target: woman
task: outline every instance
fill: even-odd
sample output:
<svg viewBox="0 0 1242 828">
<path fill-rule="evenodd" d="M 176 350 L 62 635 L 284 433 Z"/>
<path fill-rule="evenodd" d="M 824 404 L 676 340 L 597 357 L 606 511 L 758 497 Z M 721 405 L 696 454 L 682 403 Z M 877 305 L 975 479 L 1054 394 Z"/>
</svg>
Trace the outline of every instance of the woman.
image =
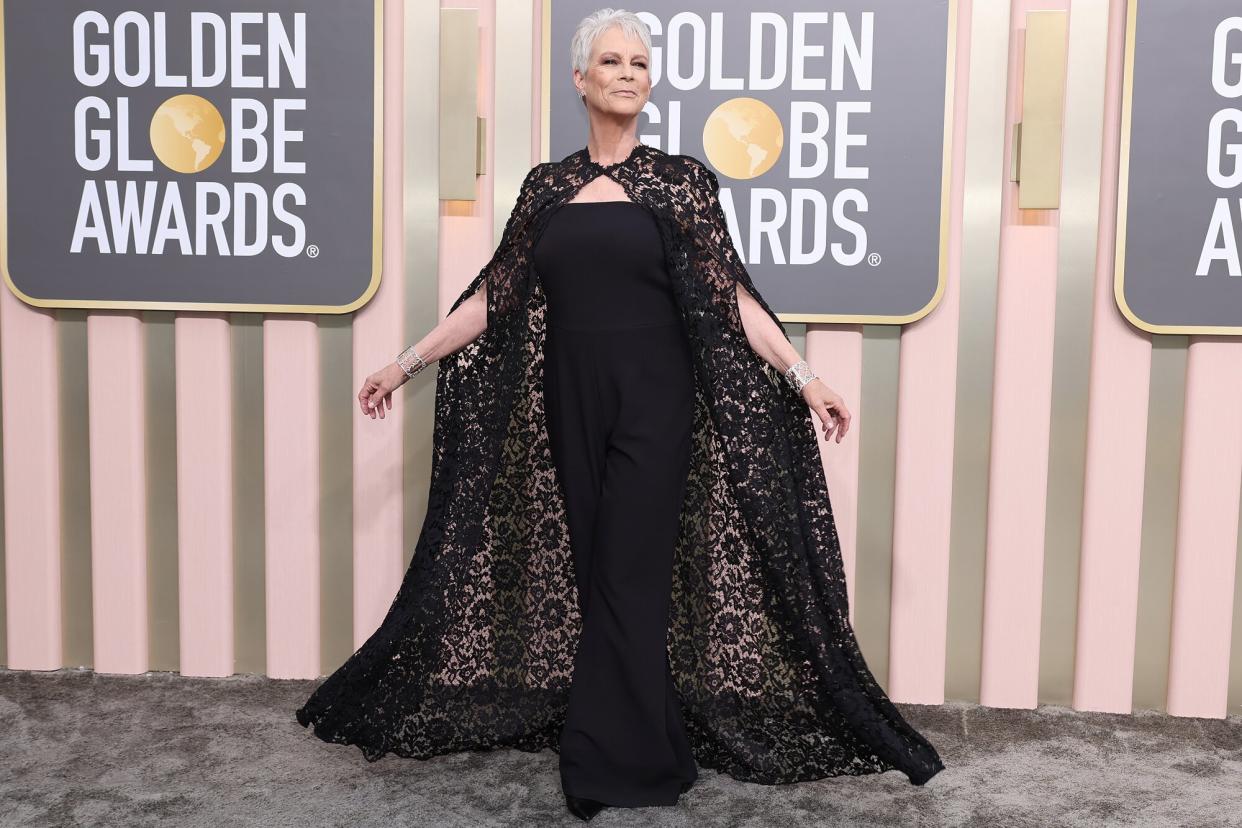
<svg viewBox="0 0 1242 828">
<path fill-rule="evenodd" d="M 581 21 L 572 41 L 574 81 L 589 115 L 588 145 L 559 162 L 539 164 L 527 175 L 497 252 L 433 331 L 365 381 L 357 399 L 364 416 L 384 418 L 394 390 L 433 361 L 438 363 L 432 478 L 427 516 L 410 567 L 381 626 L 296 712 L 325 741 L 357 745 L 370 761 L 391 752 L 418 759 L 468 749 L 556 749 L 567 807 L 587 820 L 605 806 L 673 805 L 697 777 L 696 762 L 744 780 L 771 784 L 900 769 L 920 786 L 944 767 L 934 748 L 906 723 L 867 670 L 849 622 L 846 583 L 810 412 L 818 416 L 825 439 L 844 437 L 851 417 L 839 395 L 815 378 L 754 286 L 731 243 L 712 171 L 691 156 L 667 154 L 636 140 L 637 119 L 650 94 L 650 32 L 634 14 L 604 8 Z"/>
</svg>

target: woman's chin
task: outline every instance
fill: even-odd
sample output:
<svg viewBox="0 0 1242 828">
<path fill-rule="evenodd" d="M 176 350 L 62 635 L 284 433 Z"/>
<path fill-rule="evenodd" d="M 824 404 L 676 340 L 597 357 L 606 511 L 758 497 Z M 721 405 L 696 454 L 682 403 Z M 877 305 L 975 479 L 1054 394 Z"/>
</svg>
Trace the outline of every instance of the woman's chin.
<svg viewBox="0 0 1242 828">
<path fill-rule="evenodd" d="M 612 109 L 620 113 L 633 114 L 641 111 L 643 105 L 642 101 L 635 99 L 630 99 L 623 96 L 617 96 L 617 99 L 612 102 Z"/>
</svg>

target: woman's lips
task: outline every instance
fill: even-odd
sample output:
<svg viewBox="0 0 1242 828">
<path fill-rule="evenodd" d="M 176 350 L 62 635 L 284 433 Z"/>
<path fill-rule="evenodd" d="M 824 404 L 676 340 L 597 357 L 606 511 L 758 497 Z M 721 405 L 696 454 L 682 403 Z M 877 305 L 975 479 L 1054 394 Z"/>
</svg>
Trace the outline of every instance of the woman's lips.
<svg viewBox="0 0 1242 828">
<path fill-rule="evenodd" d="M 636 93 L 626 90 L 621 90 L 614 93 L 614 94 L 625 95 L 632 97 L 636 97 Z"/>
</svg>

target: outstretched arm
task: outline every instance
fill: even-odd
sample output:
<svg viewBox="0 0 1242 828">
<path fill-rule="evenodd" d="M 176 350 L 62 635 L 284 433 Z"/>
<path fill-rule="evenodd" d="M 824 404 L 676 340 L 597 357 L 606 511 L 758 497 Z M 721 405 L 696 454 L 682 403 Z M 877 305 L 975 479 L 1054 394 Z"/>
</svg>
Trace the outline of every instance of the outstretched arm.
<svg viewBox="0 0 1242 828">
<path fill-rule="evenodd" d="M 785 335 L 784 330 L 771 318 L 759 303 L 739 281 L 735 286 L 740 314 L 746 336 L 751 348 L 763 359 L 783 375 L 788 368 L 803 358 Z"/>
<path fill-rule="evenodd" d="M 455 310 L 451 312 L 421 339 L 414 344 L 415 351 L 428 363 L 434 362 L 444 356 L 453 353 L 474 341 L 487 328 L 487 286 L 485 282 L 479 289 L 460 304 Z"/>
<path fill-rule="evenodd" d="M 724 212 L 719 200 L 719 183 L 716 174 L 696 159 L 692 165 L 696 201 L 694 237 L 708 251 L 711 272 L 707 277 L 719 288 L 732 284 L 736 296 L 739 315 L 746 338 L 752 350 L 782 375 L 793 365 L 803 359 L 791 342 L 779 321 L 756 289 L 733 244 Z M 799 393 L 819 418 L 825 439 L 831 439 L 834 428 L 838 444 L 850 426 L 851 416 L 841 397 L 817 377 L 804 385 Z"/>
<path fill-rule="evenodd" d="M 487 327 L 487 308 L 486 287 L 485 283 L 444 318 L 413 346 L 416 353 L 429 365 L 447 354 L 454 352 L 474 341 Z M 392 409 L 392 393 L 410 378 L 395 359 L 366 378 L 358 395 L 363 414 L 384 419 L 386 410 Z"/>
<path fill-rule="evenodd" d="M 427 365 L 470 344 L 488 328 L 491 321 L 513 310 L 519 303 L 523 291 L 524 265 L 516 254 L 532 213 L 539 179 L 546 165 L 538 164 L 528 172 L 521 186 L 515 206 L 509 217 L 500 243 L 489 261 L 454 303 L 446 317 L 413 346 L 413 350 Z M 357 397 L 364 416 L 383 418 L 392 407 L 392 392 L 410 379 L 398 362 L 393 361 L 366 378 Z"/>
</svg>

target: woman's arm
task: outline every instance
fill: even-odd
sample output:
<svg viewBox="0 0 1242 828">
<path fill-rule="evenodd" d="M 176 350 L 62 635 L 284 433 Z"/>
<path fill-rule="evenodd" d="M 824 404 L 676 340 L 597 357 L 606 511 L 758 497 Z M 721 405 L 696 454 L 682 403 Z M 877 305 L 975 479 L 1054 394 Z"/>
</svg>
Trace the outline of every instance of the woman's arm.
<svg viewBox="0 0 1242 828">
<path fill-rule="evenodd" d="M 474 341 L 487 328 L 487 309 L 486 280 L 476 291 L 451 312 L 414 345 L 415 352 L 429 364 L 464 347 Z M 363 414 L 384 419 L 386 410 L 392 409 L 392 392 L 410 379 L 395 360 L 366 378 L 358 397 Z"/>
<path fill-rule="evenodd" d="M 740 315 L 748 342 L 751 348 L 770 365 L 783 375 L 790 366 L 802 359 L 784 333 L 742 284 L 738 281 L 736 288 Z M 808 405 L 820 418 L 824 439 L 831 439 L 835 430 L 838 444 L 849 429 L 852 416 L 839 395 L 817 377 L 804 385 L 800 394 Z"/>
<path fill-rule="evenodd" d="M 442 320 L 421 339 L 414 343 L 414 350 L 429 364 L 468 345 L 481 335 L 487 326 L 487 284 L 483 281 L 478 290 Z"/>
<path fill-rule="evenodd" d="M 739 314 L 748 343 L 756 353 L 783 376 L 786 370 L 802 359 L 777 323 L 745 285 L 752 284 L 732 241 L 719 197 L 718 177 L 702 162 L 686 155 L 690 162 L 689 172 L 692 178 L 691 223 L 687 231 L 708 257 L 704 266 L 709 270 L 707 278 L 719 283 L 730 280 L 735 288 Z M 841 397 L 817 377 L 802 385 L 800 395 L 820 419 L 824 438 L 829 441 L 835 432 L 838 444 L 849 428 L 852 418 Z"/>
<path fill-rule="evenodd" d="M 522 233 L 534 214 L 537 195 L 545 190 L 551 178 L 550 169 L 555 169 L 556 164 L 542 163 L 534 166 L 526 175 L 521 185 L 516 203 L 508 219 L 500 244 L 479 275 L 480 287 L 464 299 L 459 298 L 445 318 L 413 346 L 414 352 L 428 364 L 456 351 L 474 341 L 488 326 L 489 301 L 493 304 L 496 316 L 502 316 L 520 307 L 523 294 L 521 289 L 524 272 L 518 257 L 512 255 L 520 246 Z M 383 418 L 386 410 L 392 408 L 392 391 L 401 386 L 408 378 L 398 362 L 394 361 L 368 377 L 358 395 L 358 400 L 364 415 Z M 488 285 L 494 286 L 494 296 L 489 299 Z"/>
<path fill-rule="evenodd" d="M 802 358 L 782 331 L 740 282 L 735 284 L 740 315 L 748 342 L 756 353 L 783 375 L 788 368 Z"/>
</svg>

